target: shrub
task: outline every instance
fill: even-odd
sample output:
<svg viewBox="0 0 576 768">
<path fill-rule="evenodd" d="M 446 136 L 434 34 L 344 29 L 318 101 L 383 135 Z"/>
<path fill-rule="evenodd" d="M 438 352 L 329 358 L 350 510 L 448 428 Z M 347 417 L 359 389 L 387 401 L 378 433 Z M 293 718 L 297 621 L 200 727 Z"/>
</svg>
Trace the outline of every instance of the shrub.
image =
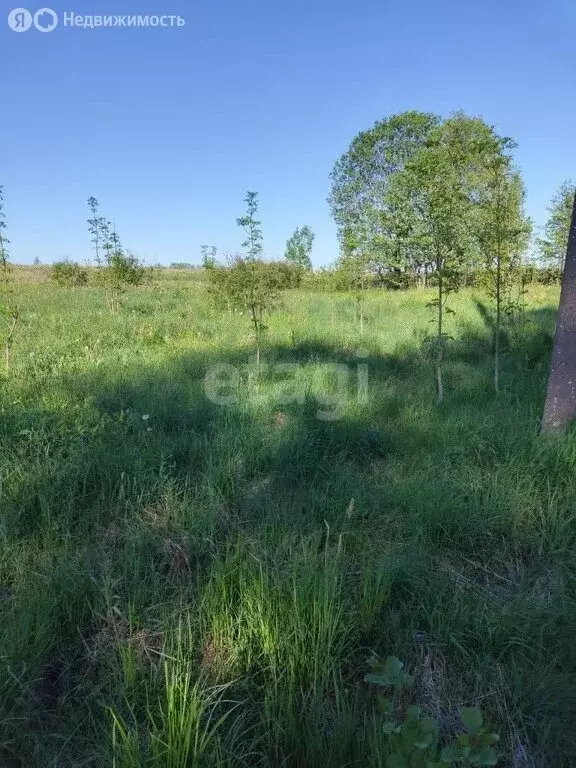
<svg viewBox="0 0 576 768">
<path fill-rule="evenodd" d="M 120 249 L 106 256 L 106 265 L 97 268 L 95 281 L 105 289 L 108 306 L 112 312 L 116 312 L 120 307 L 120 298 L 130 287 L 137 287 L 143 284 L 147 276 L 146 269 L 135 255 L 125 253 Z"/>
<path fill-rule="evenodd" d="M 273 310 L 278 300 L 278 295 L 283 286 L 281 282 L 283 275 L 276 264 L 259 260 L 237 257 L 230 267 L 212 267 L 206 270 L 210 284 L 210 291 L 216 302 L 234 310 L 246 312 L 251 322 L 256 349 L 257 361 L 259 362 L 263 334 L 266 329 L 264 322 L 265 316 Z"/>
<path fill-rule="evenodd" d="M 85 286 L 88 282 L 88 271 L 78 263 L 67 259 L 65 259 L 53 264 L 50 276 L 52 281 L 62 287 L 68 287 Z"/>
<path fill-rule="evenodd" d="M 274 283 L 277 288 L 283 290 L 288 289 L 292 289 L 300 287 L 304 270 L 301 266 L 284 261 L 278 262 L 265 262 L 263 266 L 270 274 L 270 278 Z"/>
<path fill-rule="evenodd" d="M 404 714 L 400 711 L 405 703 L 402 693 L 412 685 L 413 678 L 405 672 L 403 663 L 397 657 L 390 657 L 383 661 L 375 657 L 370 660 L 371 672 L 365 676 L 365 681 L 392 693 L 389 697 L 380 691 L 377 698 L 377 706 L 382 716 L 381 731 L 389 739 L 390 756 L 385 764 L 390 768 L 449 768 L 455 763 L 464 767 L 497 765 L 498 757 L 495 747 L 500 737 L 485 725 L 482 711 L 473 707 L 462 707 L 459 712 L 464 729 L 447 747 L 441 749 L 439 744 L 440 726 L 434 718 L 426 716 L 417 705 L 406 706 Z"/>
<path fill-rule="evenodd" d="M 545 285 L 560 283 L 562 279 L 562 270 L 553 266 L 548 268 L 543 268 L 538 271 L 538 282 Z"/>
</svg>

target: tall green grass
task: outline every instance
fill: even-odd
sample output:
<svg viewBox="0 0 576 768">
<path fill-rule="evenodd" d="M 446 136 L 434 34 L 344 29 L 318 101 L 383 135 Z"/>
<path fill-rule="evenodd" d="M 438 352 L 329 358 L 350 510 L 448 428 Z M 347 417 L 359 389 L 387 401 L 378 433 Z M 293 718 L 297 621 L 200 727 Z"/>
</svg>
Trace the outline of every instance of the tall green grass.
<svg viewBox="0 0 576 768">
<path fill-rule="evenodd" d="M 126 295 L 121 313 L 111 316 L 98 289 L 67 291 L 41 283 L 18 286 L 22 318 L 9 378 L 2 374 L 0 396 L 0 762 L 7 766 L 385 766 L 389 747 L 371 690 L 363 682 L 371 652 L 400 656 L 416 679 L 410 697 L 440 722 L 442 742 L 457 731 L 459 706 L 479 705 L 501 737 L 501 766 L 571 766 L 576 762 L 574 634 L 575 630 L 576 446 L 573 437 L 543 440 L 538 433 L 557 299 L 554 289 L 532 289 L 523 336 L 508 335 L 500 397 L 491 390 L 490 335 L 481 297 L 466 291 L 456 295 L 446 367 L 446 403 L 436 408 L 428 335 L 431 329 L 426 291 L 369 294 L 363 335 L 357 326 L 352 296 L 290 292 L 270 320 L 263 366 L 255 371 L 247 317 L 216 311 L 201 285 L 180 280 L 161 282 Z M 238 368 L 237 399 L 226 407 L 206 397 L 204 379 L 213 364 L 224 362 Z M 350 380 L 336 420 L 317 418 L 334 392 L 333 363 L 348 367 Z M 360 364 L 368 365 L 368 395 L 357 393 Z M 286 374 L 285 364 L 297 364 L 296 375 Z"/>
</svg>

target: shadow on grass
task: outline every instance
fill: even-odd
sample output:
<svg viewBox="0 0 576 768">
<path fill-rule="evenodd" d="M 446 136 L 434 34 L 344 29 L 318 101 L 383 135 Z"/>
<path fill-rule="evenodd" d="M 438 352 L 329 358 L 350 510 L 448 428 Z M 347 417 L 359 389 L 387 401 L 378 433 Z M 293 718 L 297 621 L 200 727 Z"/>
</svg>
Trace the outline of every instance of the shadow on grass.
<svg viewBox="0 0 576 768">
<path fill-rule="evenodd" d="M 414 633 L 427 634 L 462 675 L 486 675 L 486 686 L 476 683 L 478 695 L 495 682 L 494 668 L 506 669 L 507 704 L 519 709 L 538 751 L 549 750 L 560 759 L 576 753 L 576 736 L 567 718 L 576 697 L 569 684 L 576 672 L 572 640 L 576 625 L 571 583 L 576 535 L 573 443 L 542 443 L 536 435 L 552 338 L 538 312 L 531 314 L 533 328 L 518 351 L 508 350 L 504 363 L 504 393 L 496 399 L 490 391 L 489 339 L 468 329 L 450 347 L 446 366 L 447 400 L 441 409 L 433 403 L 433 373 L 424 348 L 387 356 L 370 349 L 367 357 L 318 343 L 269 348 L 260 375 L 256 377 L 248 349 L 219 356 L 197 351 L 149 368 L 118 371 L 100 369 L 87 376 L 62 376 L 39 405 L 35 387 L 2 420 L 2 441 L 11 458 L 2 496 L 6 550 L 28 541 L 32 548 L 56 546 L 65 556 L 55 569 L 49 557 L 42 563 L 46 574 L 54 571 L 59 637 L 43 636 L 29 620 L 10 640 L 23 646 L 12 654 L 38 673 L 58 648 L 78 646 L 78 633 L 91 636 L 110 609 L 144 623 L 154 602 L 194 601 L 196 585 L 239 539 L 247 542 L 252 555 L 268 566 L 290 558 L 302 539 L 322 553 L 336 542 L 345 547 L 349 577 L 390 557 L 396 563 L 390 599 L 358 636 L 356 645 L 412 655 Z M 349 373 L 340 419 L 332 420 L 315 375 L 323 364 L 338 364 Z M 205 394 L 205 376 L 217 362 L 238 370 L 234 403 L 219 406 Z M 277 364 L 298 366 L 298 396 L 288 403 Z M 9 623 L 20 609 L 7 600 L 2 610 Z M 359 384 L 367 365 L 367 398 Z M 552 700 L 553 687 L 566 691 L 560 701 Z M 64 689 L 72 701 L 72 674 Z M 41 594 L 35 612 L 42 613 Z M 537 731 L 544 718 L 547 731 Z"/>
<path fill-rule="evenodd" d="M 109 523 L 131 503 L 142 505 L 169 486 L 185 491 L 212 521 L 224 515 L 233 527 L 280 525 L 299 533 L 338 522 L 352 500 L 365 519 L 375 521 L 398 514 L 394 528 L 413 536 L 415 520 L 424 520 L 427 535 L 436 523 L 440 526 L 433 538 L 461 536 L 467 541 L 496 519 L 510 527 L 512 516 L 494 511 L 499 505 L 510 508 L 509 486 L 494 488 L 488 517 L 485 507 L 486 488 L 475 493 L 474 473 L 481 471 L 497 476 L 510 461 L 527 461 L 533 448 L 551 345 L 551 334 L 542 328 L 541 310 L 530 314 L 532 330 L 519 350 L 506 350 L 503 373 L 504 393 L 496 399 L 491 392 L 490 338 L 468 329 L 449 347 L 446 372 L 447 401 L 441 409 L 433 404 L 433 370 L 424 347 L 386 356 L 375 350 L 343 351 L 321 343 L 266 349 L 265 362 L 257 375 L 248 348 L 220 356 L 198 351 L 153 367 L 116 371 L 99 369 L 89 376 L 63 376 L 39 397 L 34 387 L 1 421 L 4 444 L 15 469 L 10 483 L 4 485 L 3 505 L 8 536 L 30 536 L 47 524 L 55 529 L 90 532 Z M 232 396 L 228 405 L 217 405 L 206 393 L 205 375 L 222 363 L 237 372 L 232 388 L 219 389 Z M 329 372 L 319 384 L 319 369 L 336 363 L 345 371 L 346 382 L 338 404 L 334 398 L 335 378 Z M 469 522 L 472 509 L 479 522 Z"/>
</svg>

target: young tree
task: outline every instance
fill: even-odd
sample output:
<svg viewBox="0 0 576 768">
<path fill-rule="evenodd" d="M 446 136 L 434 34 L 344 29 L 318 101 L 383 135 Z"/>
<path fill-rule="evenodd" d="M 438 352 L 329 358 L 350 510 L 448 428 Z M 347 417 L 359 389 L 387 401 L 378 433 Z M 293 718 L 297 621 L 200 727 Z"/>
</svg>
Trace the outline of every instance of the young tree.
<svg viewBox="0 0 576 768">
<path fill-rule="evenodd" d="M 145 276 L 145 269 L 136 256 L 124 251 L 119 237 L 114 227 L 110 234 L 110 241 L 112 248 L 107 265 L 104 269 L 105 275 L 105 284 L 107 292 L 109 306 L 112 312 L 117 312 L 120 306 L 121 297 L 129 288 L 141 285 Z"/>
<path fill-rule="evenodd" d="M 114 252 L 114 244 L 112 236 L 113 228 L 112 223 L 104 217 L 101 217 L 99 222 L 101 243 L 103 257 L 98 263 L 97 261 L 99 267 L 103 267 L 110 263 L 110 261 Z"/>
<path fill-rule="evenodd" d="M 347 231 L 342 238 L 342 249 L 341 254 L 336 264 L 336 280 L 338 284 L 351 291 L 356 301 L 356 314 L 359 325 L 360 335 L 364 335 L 364 306 L 365 292 L 372 282 L 373 267 L 369 253 L 362 249 L 362 245 L 352 231 Z"/>
<path fill-rule="evenodd" d="M 570 227 L 573 200 L 576 193 L 576 186 L 572 181 L 568 180 L 562 183 L 555 195 L 549 208 L 549 217 L 544 228 L 544 237 L 538 241 L 540 251 L 543 261 L 558 270 L 558 280 L 562 275 Z"/>
<path fill-rule="evenodd" d="M 10 367 L 11 353 L 13 338 L 20 315 L 18 305 L 14 302 L 12 291 L 10 285 L 10 266 L 8 260 L 9 256 L 7 248 L 9 241 L 6 235 L 7 228 L 4 207 L 4 197 L 3 186 L 0 185 L 0 278 L 1 282 L 0 291 L 0 314 L 4 316 L 7 324 L 4 340 L 5 363 L 7 372 Z"/>
<path fill-rule="evenodd" d="M 247 211 L 245 215 L 237 219 L 237 224 L 246 232 L 246 239 L 242 244 L 245 254 L 245 258 L 250 261 L 255 261 L 262 258 L 263 250 L 263 241 L 262 232 L 260 228 L 261 222 L 256 219 L 258 211 L 258 193 L 248 190 L 245 200 Z"/>
<path fill-rule="evenodd" d="M 102 262 L 100 254 L 103 241 L 104 230 L 106 225 L 105 220 L 99 214 L 99 205 L 98 200 L 92 196 L 88 200 L 88 205 L 90 212 L 90 217 L 87 219 L 88 229 L 91 236 L 91 242 L 95 250 L 96 262 L 98 265 Z"/>
<path fill-rule="evenodd" d="M 263 337 L 267 328 L 265 324 L 266 315 L 272 312 L 276 305 L 280 293 L 279 272 L 272 265 L 259 260 L 250 260 L 237 256 L 229 266 L 211 268 L 208 272 L 212 294 L 218 303 L 225 304 L 230 308 L 248 314 L 250 321 L 256 352 L 256 364 L 260 365 Z"/>
<path fill-rule="evenodd" d="M 300 267 L 305 270 L 312 270 L 311 253 L 315 237 L 310 227 L 306 225 L 301 228 L 297 228 L 287 242 L 285 254 L 285 259 L 295 265 Z"/>
<path fill-rule="evenodd" d="M 553 351 L 542 424 L 542 432 L 546 433 L 564 429 L 576 418 L 576 242 L 576 193 L 573 200 L 571 221 L 569 229 L 560 300 Z"/>
<path fill-rule="evenodd" d="M 266 329 L 265 318 L 275 307 L 280 290 L 279 271 L 272 265 L 262 261 L 262 241 L 261 222 L 256 219 L 258 208 L 257 193 L 248 191 L 245 201 L 247 205 L 247 213 L 242 217 L 237 219 L 237 224 L 246 232 L 246 240 L 241 244 L 246 254 L 242 257 L 236 257 L 228 267 L 215 267 L 208 270 L 211 291 L 218 303 L 224 303 L 230 308 L 247 312 L 250 318 L 256 350 L 256 363 L 260 364 L 262 341 Z"/>
<path fill-rule="evenodd" d="M 521 257 L 527 246 L 532 227 L 524 212 L 524 187 L 520 174 L 513 166 L 510 152 L 516 146 L 510 138 L 499 139 L 495 136 L 489 138 L 485 145 L 484 180 L 479 183 L 473 220 L 480 251 L 490 281 L 488 291 L 495 304 L 495 315 L 493 327 L 494 391 L 499 392 L 501 336 L 502 312 L 510 307 L 513 275 L 520 265 Z"/>
<path fill-rule="evenodd" d="M 88 220 L 88 227 L 96 253 L 97 268 L 95 281 L 104 287 L 108 307 L 113 314 L 120 308 L 120 299 L 129 287 L 139 286 L 145 279 L 145 268 L 135 255 L 124 252 L 119 236 L 111 222 L 98 214 L 98 201 L 92 197 L 87 201 L 92 215 Z"/>
<path fill-rule="evenodd" d="M 475 253 L 470 224 L 472 206 L 483 171 L 483 148 L 493 132 L 482 120 L 458 113 L 433 130 L 422 147 L 406 164 L 404 170 L 395 174 L 390 181 L 388 196 L 391 206 L 397 211 L 408 241 L 419 244 L 431 261 L 438 296 L 429 304 L 436 310 L 436 375 L 437 403 L 441 403 L 444 397 L 443 368 L 446 336 L 445 327 L 445 315 L 452 312 L 447 303 L 449 295 L 459 288 L 461 276 Z"/>
<path fill-rule="evenodd" d="M 215 267 L 217 263 L 216 254 L 217 256 L 217 249 L 215 246 L 201 245 L 201 254 L 202 266 L 206 269 L 210 269 Z"/>
</svg>

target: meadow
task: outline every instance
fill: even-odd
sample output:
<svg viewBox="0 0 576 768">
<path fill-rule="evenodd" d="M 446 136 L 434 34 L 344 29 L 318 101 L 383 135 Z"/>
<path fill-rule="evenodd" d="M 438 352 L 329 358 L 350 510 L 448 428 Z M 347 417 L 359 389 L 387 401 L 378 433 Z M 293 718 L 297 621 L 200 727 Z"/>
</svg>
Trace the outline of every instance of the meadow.
<svg viewBox="0 0 576 768">
<path fill-rule="evenodd" d="M 428 290 L 368 292 L 362 336 L 352 295 L 287 290 L 269 320 L 261 367 L 256 369 L 248 319 L 214 307 L 202 280 L 167 273 L 123 296 L 121 311 L 111 314 L 100 288 L 60 289 L 30 274 L 15 273 L 21 315 L 9 374 L 0 373 L 0 763 L 4 766 L 159 766 L 385 767 L 390 742 L 377 707 L 377 689 L 364 681 L 370 657 L 398 656 L 415 680 L 405 697 L 438 720 L 442 744 L 458 732 L 460 706 L 478 706 L 499 736 L 500 767 L 576 765 L 576 440 L 538 435 L 559 293 L 556 287 L 530 286 L 524 326 L 508 332 L 499 396 L 491 388 L 490 306 L 470 288 L 452 297 L 443 404 L 436 406 L 428 337 L 433 330 Z"/>
</svg>

